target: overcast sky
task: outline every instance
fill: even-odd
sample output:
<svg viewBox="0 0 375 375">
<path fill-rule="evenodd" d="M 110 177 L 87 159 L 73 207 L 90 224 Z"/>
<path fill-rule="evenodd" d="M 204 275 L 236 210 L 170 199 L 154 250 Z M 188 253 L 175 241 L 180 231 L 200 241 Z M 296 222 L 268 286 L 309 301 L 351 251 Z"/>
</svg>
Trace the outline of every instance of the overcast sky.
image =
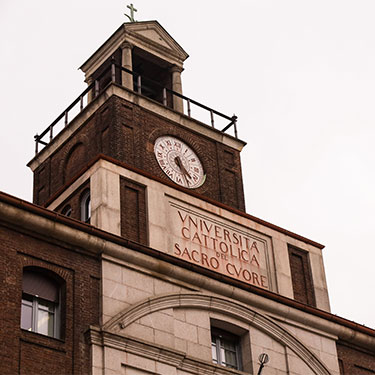
<svg viewBox="0 0 375 375">
<path fill-rule="evenodd" d="M 242 160 L 247 212 L 325 245 L 323 252 L 333 313 L 375 329 L 374 266 L 375 179 L 374 175 L 375 101 L 375 2 L 371 0 L 286 0 L 200 1 L 134 0 L 137 21 L 157 20 L 189 54 L 182 77 L 184 94 L 229 115 L 238 115 L 239 137 L 248 143 L 242 153 Z M 83 75 L 77 68 L 126 20 L 124 14 L 128 3 L 117 0 L 32 0 L 0 0 L 0 109 L 1 126 L 0 149 L 0 190 L 30 201 L 32 197 L 32 173 L 25 165 L 34 155 L 34 135 L 44 130 L 84 89 Z"/>
</svg>

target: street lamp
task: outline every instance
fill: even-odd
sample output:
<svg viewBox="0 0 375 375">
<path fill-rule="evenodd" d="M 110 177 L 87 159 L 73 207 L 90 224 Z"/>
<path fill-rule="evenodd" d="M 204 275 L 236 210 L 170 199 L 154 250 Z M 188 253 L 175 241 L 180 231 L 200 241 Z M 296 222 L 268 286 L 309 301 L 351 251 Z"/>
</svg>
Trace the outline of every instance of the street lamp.
<svg viewBox="0 0 375 375">
<path fill-rule="evenodd" d="M 269 362 L 269 356 L 265 353 L 261 353 L 263 354 L 260 354 L 258 358 L 260 363 L 260 365 L 257 375 L 261 375 L 262 370 L 265 364 Z"/>
</svg>

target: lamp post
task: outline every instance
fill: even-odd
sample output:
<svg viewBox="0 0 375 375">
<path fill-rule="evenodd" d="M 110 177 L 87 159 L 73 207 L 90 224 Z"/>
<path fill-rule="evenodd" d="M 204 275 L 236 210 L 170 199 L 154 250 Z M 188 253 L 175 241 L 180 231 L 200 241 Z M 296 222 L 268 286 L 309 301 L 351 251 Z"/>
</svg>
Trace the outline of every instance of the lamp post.
<svg viewBox="0 0 375 375">
<path fill-rule="evenodd" d="M 260 365 L 257 375 L 261 375 L 262 370 L 265 364 L 269 362 L 269 356 L 265 353 L 261 353 L 263 354 L 260 354 L 258 358 L 260 363 Z"/>
</svg>

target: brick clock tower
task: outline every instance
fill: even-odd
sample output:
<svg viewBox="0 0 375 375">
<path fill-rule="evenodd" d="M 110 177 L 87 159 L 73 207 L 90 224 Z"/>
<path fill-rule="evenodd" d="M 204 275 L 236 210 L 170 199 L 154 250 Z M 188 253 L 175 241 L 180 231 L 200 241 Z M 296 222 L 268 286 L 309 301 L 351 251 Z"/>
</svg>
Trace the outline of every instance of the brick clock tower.
<svg viewBox="0 0 375 375">
<path fill-rule="evenodd" d="M 245 210 L 240 158 L 240 151 L 246 143 L 215 128 L 214 117 L 226 119 L 226 123 L 235 127 L 235 120 L 182 96 L 181 74 L 184 60 L 189 56 L 157 21 L 124 23 L 81 67 L 89 86 L 85 93 L 76 102 L 81 111 L 69 123 L 67 111 L 61 117 L 67 125 L 50 143 L 43 140 L 55 132 L 56 125 L 49 127 L 42 135 L 36 137 L 37 144 L 46 146 L 28 163 L 34 174 L 34 203 L 38 204 L 88 222 L 97 227 L 148 244 L 146 201 L 157 206 L 161 203 L 157 198 L 146 194 L 148 186 L 144 181 L 155 181 L 189 194 L 226 205 L 241 211 Z M 207 112 L 207 118 L 212 120 L 210 126 L 193 119 L 190 115 L 194 104 Z"/>
</svg>

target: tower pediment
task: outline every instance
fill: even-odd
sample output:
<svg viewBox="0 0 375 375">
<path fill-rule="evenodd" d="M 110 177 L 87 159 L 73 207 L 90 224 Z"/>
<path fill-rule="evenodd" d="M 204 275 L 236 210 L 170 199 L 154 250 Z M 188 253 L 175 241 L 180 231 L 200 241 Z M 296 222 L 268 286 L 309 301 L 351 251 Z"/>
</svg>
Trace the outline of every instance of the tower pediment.
<svg viewBox="0 0 375 375">
<path fill-rule="evenodd" d="M 146 21 L 142 22 L 125 23 L 118 28 L 115 33 L 102 44 L 99 49 L 79 68 L 85 73 L 86 77 L 91 76 L 93 72 L 109 58 L 125 43 L 129 43 L 132 47 L 136 47 L 153 55 L 163 60 L 172 65 L 176 65 L 181 68 L 183 67 L 183 62 L 187 59 L 188 55 L 184 50 L 170 35 L 157 21 Z"/>
<path fill-rule="evenodd" d="M 189 56 L 183 49 L 170 35 L 157 21 L 147 21 L 145 22 L 139 22 L 124 24 L 125 32 L 134 40 L 134 44 L 141 43 L 150 43 L 156 49 L 160 48 L 161 49 L 167 48 L 169 53 L 171 53 L 183 61 Z"/>
</svg>

